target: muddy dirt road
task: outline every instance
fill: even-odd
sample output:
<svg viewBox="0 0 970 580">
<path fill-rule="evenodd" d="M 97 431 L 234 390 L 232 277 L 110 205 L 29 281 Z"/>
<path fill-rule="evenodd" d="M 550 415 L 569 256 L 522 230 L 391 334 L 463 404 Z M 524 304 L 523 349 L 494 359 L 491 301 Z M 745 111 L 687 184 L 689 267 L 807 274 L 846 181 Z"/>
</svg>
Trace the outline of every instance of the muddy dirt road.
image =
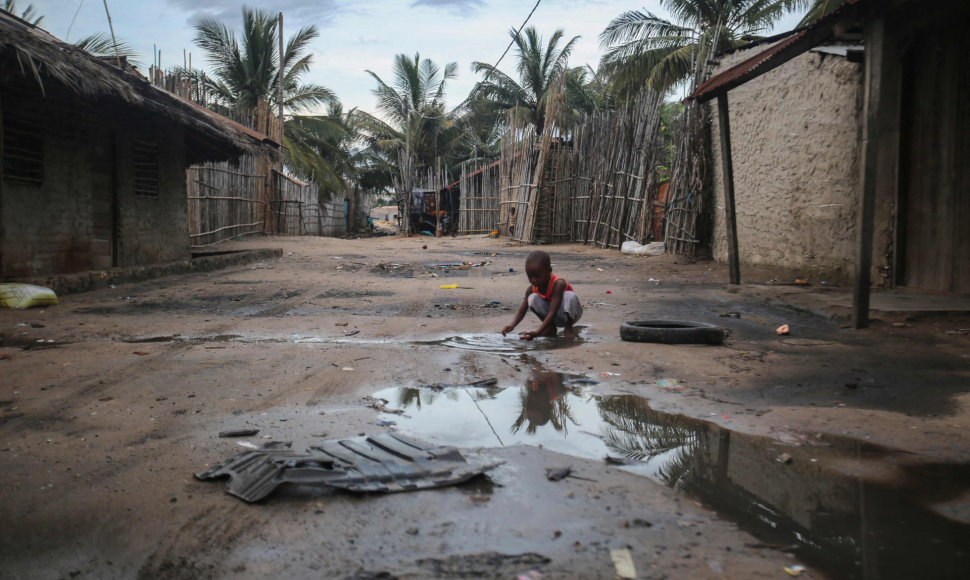
<svg viewBox="0 0 970 580">
<path fill-rule="evenodd" d="M 930 319 L 854 331 L 726 289 L 726 271 L 717 264 L 635 257 L 579 246 L 550 246 L 555 271 L 573 283 L 586 308 L 578 342 L 542 338 L 529 344 L 497 333 L 511 319 L 526 285 L 522 261 L 531 248 L 483 238 L 346 240 L 256 237 L 224 248 L 282 247 L 282 258 L 208 273 L 177 276 L 62 297 L 60 305 L 42 310 L 0 311 L 0 487 L 0 578 L 198 578 L 203 577 L 396 578 L 616 578 L 615 558 L 630 556 L 638 578 L 785 578 L 784 567 L 803 566 L 813 578 L 964 577 L 970 555 L 969 335 L 946 331 L 970 327 L 966 320 Z M 391 431 L 474 450 L 505 464 L 462 485 L 412 493 L 361 495 L 286 485 L 254 505 L 226 494 L 223 482 L 197 481 L 192 474 L 268 441 L 289 441 L 300 451 L 321 440 Z M 719 324 L 731 331 L 724 346 L 669 346 L 619 341 L 619 322 L 639 318 L 685 319 Z M 565 467 L 575 476 L 550 482 L 545 470 Z M 258 429 L 251 437 L 219 438 L 220 431 Z M 490 377 L 497 383 L 484 387 L 461 386 Z M 787 338 L 773 332 L 785 322 L 793 329 Z M 528 317 L 519 330 L 538 325 Z"/>
</svg>

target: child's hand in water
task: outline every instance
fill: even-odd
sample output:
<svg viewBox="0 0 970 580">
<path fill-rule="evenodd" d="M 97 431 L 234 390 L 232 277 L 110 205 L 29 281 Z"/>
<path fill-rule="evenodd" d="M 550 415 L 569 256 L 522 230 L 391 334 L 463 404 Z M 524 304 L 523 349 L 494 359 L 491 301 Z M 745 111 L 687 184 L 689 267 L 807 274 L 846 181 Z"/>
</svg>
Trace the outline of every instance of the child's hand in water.
<svg viewBox="0 0 970 580">
<path fill-rule="evenodd" d="M 520 333 L 520 339 L 527 340 L 531 340 L 537 336 L 538 336 L 538 334 L 534 332 L 528 331 Z"/>
<path fill-rule="evenodd" d="M 505 336 L 515 328 L 511 325 L 507 325 L 502 329 L 501 333 L 504 337 Z"/>
</svg>

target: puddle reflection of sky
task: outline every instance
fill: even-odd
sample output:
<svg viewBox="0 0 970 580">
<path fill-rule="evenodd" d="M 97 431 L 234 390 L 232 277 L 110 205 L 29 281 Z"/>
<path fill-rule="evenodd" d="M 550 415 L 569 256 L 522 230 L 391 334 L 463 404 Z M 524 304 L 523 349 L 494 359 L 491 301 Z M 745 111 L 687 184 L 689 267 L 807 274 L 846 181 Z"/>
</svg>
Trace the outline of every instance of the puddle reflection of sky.
<svg viewBox="0 0 970 580">
<path fill-rule="evenodd" d="M 794 554 L 840 578 L 865 578 L 958 577 L 970 566 L 970 527 L 930 509 L 933 503 L 964 496 L 970 487 L 970 467 L 963 465 L 916 465 L 905 468 L 911 473 L 898 482 L 864 481 L 840 471 L 825 468 L 825 459 L 843 462 L 878 460 L 893 452 L 862 441 L 828 436 L 815 447 L 789 447 L 767 438 L 741 434 L 713 424 L 651 410 L 646 399 L 633 395 L 598 395 L 570 382 L 568 376 L 536 369 L 523 386 L 508 388 L 392 388 L 375 394 L 405 413 L 381 417 L 396 422 L 395 428 L 446 445 L 475 448 L 523 444 L 541 447 L 567 455 L 601 461 L 608 456 L 632 462 L 619 468 L 646 476 L 701 500 L 770 545 L 791 546 Z M 789 456 L 785 462 L 776 459 L 782 451 Z"/>
<path fill-rule="evenodd" d="M 631 461 L 623 469 L 662 481 L 672 462 L 676 460 L 682 447 L 689 446 L 693 436 L 689 430 L 673 426 L 660 426 L 649 421 L 643 413 L 652 413 L 645 399 L 627 395 L 610 396 L 594 395 L 583 388 L 564 384 L 565 376 L 558 373 L 534 372 L 525 386 L 517 388 L 485 388 L 463 387 L 438 390 L 414 388 L 393 388 L 377 392 L 375 396 L 389 401 L 389 406 L 404 409 L 404 415 L 381 417 L 396 422 L 398 428 L 421 437 L 460 447 L 497 447 L 519 445 L 539 446 L 567 455 L 602 461 L 608 456 Z"/>
</svg>

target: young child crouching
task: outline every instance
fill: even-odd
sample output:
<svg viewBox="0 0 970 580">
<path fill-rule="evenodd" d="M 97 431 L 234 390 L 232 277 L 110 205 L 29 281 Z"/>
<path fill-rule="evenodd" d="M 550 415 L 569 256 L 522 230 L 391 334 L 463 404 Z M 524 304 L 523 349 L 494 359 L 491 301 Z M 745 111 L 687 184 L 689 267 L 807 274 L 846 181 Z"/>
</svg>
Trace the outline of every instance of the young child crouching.
<svg viewBox="0 0 970 580">
<path fill-rule="evenodd" d="M 568 282 L 552 273 L 550 255 L 543 251 L 533 251 L 526 258 L 525 268 L 530 284 L 526 290 L 525 295 L 512 323 L 502 328 L 502 335 L 508 335 L 525 317 L 527 310 L 531 309 L 542 322 L 535 331 L 521 333 L 520 338 L 528 340 L 538 336 L 555 336 L 559 327 L 564 327 L 564 338 L 574 339 L 573 325 L 581 318 L 583 310 L 579 299 Z"/>
</svg>

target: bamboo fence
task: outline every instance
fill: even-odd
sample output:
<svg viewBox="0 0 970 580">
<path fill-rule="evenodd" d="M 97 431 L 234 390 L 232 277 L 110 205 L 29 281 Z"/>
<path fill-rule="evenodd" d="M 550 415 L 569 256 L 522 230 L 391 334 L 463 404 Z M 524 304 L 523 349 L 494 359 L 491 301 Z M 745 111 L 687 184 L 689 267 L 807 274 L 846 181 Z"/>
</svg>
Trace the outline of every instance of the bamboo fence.
<svg viewBox="0 0 970 580">
<path fill-rule="evenodd" d="M 709 153 L 705 136 L 704 109 L 695 103 L 691 103 L 685 112 L 685 127 L 678 145 L 668 198 L 667 217 L 664 233 L 665 248 L 669 252 L 677 254 L 693 255 L 700 240 L 698 233 L 698 218 L 705 210 L 704 198 L 705 180 L 709 174 L 707 165 Z"/>
<path fill-rule="evenodd" d="M 571 205 L 567 215 L 572 215 L 569 240 L 617 249 L 628 239 L 642 244 L 649 240 L 651 214 L 650 210 L 656 197 L 656 170 L 665 149 L 660 128 L 662 97 L 653 93 L 643 93 L 621 110 L 593 114 L 585 117 L 574 129 L 572 146 L 568 151 L 570 159 L 553 178 L 557 183 L 566 183 L 569 178 L 573 179 L 570 198 Z"/>
<path fill-rule="evenodd" d="M 461 177 L 459 181 L 460 201 L 459 216 L 459 233 L 463 235 L 470 234 L 483 234 L 492 232 L 500 229 L 500 222 L 499 169 L 497 164 L 491 164 L 469 173 L 467 168 L 463 168 Z M 507 221 L 503 226 L 507 232 Z"/>
<path fill-rule="evenodd" d="M 532 125 L 510 122 L 504 137 L 498 170 L 499 224 L 511 239 L 531 243 L 550 243 L 573 241 L 617 249 L 626 239 L 644 243 L 650 236 L 651 209 L 656 196 L 656 168 L 662 159 L 664 145 L 660 129 L 662 99 L 660 95 L 645 93 L 621 110 L 586 115 L 570 128 L 557 126 L 558 107 L 562 99 L 550 99 L 547 111 L 547 123 L 539 137 Z M 483 186 L 475 195 L 485 196 L 490 191 Z M 509 219 L 514 207 L 516 219 Z"/>
<path fill-rule="evenodd" d="M 531 124 L 518 123 L 513 118 L 502 139 L 501 154 L 498 175 L 498 192 L 500 212 L 500 223 L 505 224 L 507 235 L 516 240 L 531 242 L 531 237 L 526 237 L 526 215 L 530 213 L 530 190 L 534 188 L 533 175 L 537 158 L 535 131 Z"/>
<path fill-rule="evenodd" d="M 265 188 L 265 175 L 258 173 L 257 159 L 248 157 L 241 160 L 237 166 L 231 166 L 227 163 L 216 163 L 190 167 L 186 173 L 189 238 L 193 247 L 207 246 L 230 238 L 264 231 L 267 204 L 260 194 Z"/>
<path fill-rule="evenodd" d="M 253 111 L 243 111 L 227 106 L 212 92 L 208 90 L 207 77 L 203 71 L 178 68 L 166 71 L 156 66 L 149 66 L 149 77 L 151 84 L 167 91 L 258 132 L 281 141 L 282 131 L 279 118 L 268 103 L 260 101 Z"/>
<path fill-rule="evenodd" d="M 347 217 L 345 205 L 341 202 L 336 202 L 332 201 L 318 204 L 316 212 L 317 212 L 320 230 L 318 235 L 332 237 L 340 236 L 345 234 L 347 230 Z"/>
<path fill-rule="evenodd" d="M 340 235 L 346 231 L 346 211 L 342 203 L 321 204 L 317 184 L 304 183 L 278 171 L 280 160 L 278 155 L 245 155 L 232 164 L 226 162 L 195 165 L 187 169 L 188 220 L 190 240 L 193 247 L 202 247 L 240 236 L 257 233 L 289 235 Z M 268 103 L 259 102 L 253 111 L 241 112 L 227 107 L 210 92 L 203 72 L 183 68 L 164 71 L 156 65 L 149 68 L 150 83 L 274 139 L 282 140 L 282 124 Z"/>
<path fill-rule="evenodd" d="M 709 164 L 710 157 L 708 132 L 710 125 L 705 108 L 692 101 L 684 111 L 684 127 L 678 143 L 670 184 L 664 241 L 667 252 L 693 256 L 700 241 L 698 220 L 707 213 L 705 192 L 710 192 L 707 181 L 710 175 Z M 693 64 L 694 68 L 691 91 L 709 77 L 715 65 L 713 46 L 718 46 L 721 28 L 719 24 L 708 46 L 695 53 Z"/>
<path fill-rule="evenodd" d="M 292 236 L 309 235 L 320 235 L 322 214 L 318 198 L 318 190 L 315 184 L 305 183 L 274 170 L 273 172 L 275 195 L 271 203 L 273 218 L 273 233 Z"/>
</svg>

